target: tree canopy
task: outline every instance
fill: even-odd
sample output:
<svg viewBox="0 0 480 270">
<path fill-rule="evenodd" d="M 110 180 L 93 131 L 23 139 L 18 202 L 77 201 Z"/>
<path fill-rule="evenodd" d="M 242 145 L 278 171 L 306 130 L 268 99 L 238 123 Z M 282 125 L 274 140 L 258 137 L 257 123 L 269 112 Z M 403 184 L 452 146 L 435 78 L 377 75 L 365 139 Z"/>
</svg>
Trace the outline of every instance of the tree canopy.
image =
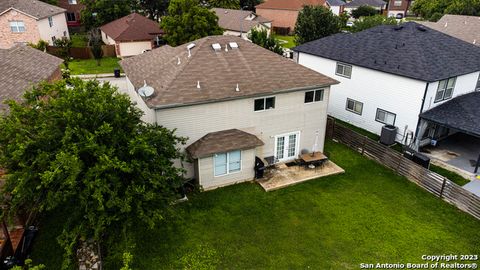
<svg viewBox="0 0 480 270">
<path fill-rule="evenodd" d="M 63 233 L 58 238 L 60 245 L 65 248 L 66 258 L 64 268 L 68 266 L 75 245 L 79 239 L 92 239 L 100 241 L 111 227 L 127 227 L 138 221 L 152 227 L 164 217 L 165 211 L 176 198 L 176 189 L 181 186 L 183 169 L 173 166 L 173 161 L 184 157 L 176 148 L 186 140 L 176 136 L 173 131 L 160 126 L 147 124 L 141 121 L 142 112 L 134 106 L 126 95 L 117 94 L 114 87 L 94 81 L 84 82 L 74 78 L 69 87 L 64 81 L 51 84 L 41 84 L 25 94 L 23 102 L 9 101 L 10 113 L 0 118 L 0 164 L 7 172 L 6 185 L 1 191 L 11 197 L 8 202 L 12 213 L 22 209 L 44 212 L 66 211 L 70 213 L 63 226 Z"/>
<path fill-rule="evenodd" d="M 131 13 L 136 5 L 136 1 L 126 0 L 80 0 L 85 7 L 81 13 L 81 20 L 84 25 L 88 30 L 99 27 L 107 23 L 127 15 Z"/>
<path fill-rule="evenodd" d="M 201 6 L 198 0 L 171 0 L 168 10 L 168 15 L 162 18 L 161 25 L 162 29 L 166 32 L 164 38 L 170 46 L 176 46 L 210 35 L 219 35 L 223 33 L 222 29 L 218 26 L 218 18 L 214 12 L 203 6 Z"/>
<path fill-rule="evenodd" d="M 428 20 L 436 21 L 444 14 L 468 15 L 475 16 L 480 16 L 480 0 L 415 0 L 412 7 L 412 11 L 420 15 L 424 18 Z"/>
<path fill-rule="evenodd" d="M 361 6 L 356 9 L 352 10 L 351 14 L 353 18 L 357 19 L 361 17 L 364 17 L 371 16 L 379 14 L 379 11 L 372 7 L 370 6 L 365 5 Z"/>
<path fill-rule="evenodd" d="M 219 8 L 236 9 L 240 9 L 240 0 L 207 0 L 207 4 L 211 7 Z"/>
<path fill-rule="evenodd" d="M 149 17 L 151 19 L 157 21 L 159 21 L 162 16 L 166 15 L 170 0 L 137 0 L 138 2 L 138 7 L 139 11 L 141 10 L 144 14 L 144 15 Z"/>
<path fill-rule="evenodd" d="M 387 17 L 380 15 L 374 15 L 376 16 L 363 17 L 355 21 L 353 25 L 350 30 L 352 32 L 358 32 L 380 25 L 398 25 L 397 20 L 393 17 Z"/>
<path fill-rule="evenodd" d="M 330 10 L 325 7 L 321 6 L 306 6 L 299 12 L 294 31 L 295 33 L 295 41 L 297 45 L 301 44 L 318 39 L 340 32 L 342 27 L 342 20 L 337 16 L 333 14 Z"/>
<path fill-rule="evenodd" d="M 253 43 L 267 49 L 280 55 L 283 55 L 283 48 L 278 41 L 272 35 L 268 36 L 268 34 L 266 30 L 260 30 L 252 29 L 248 37 Z"/>
</svg>

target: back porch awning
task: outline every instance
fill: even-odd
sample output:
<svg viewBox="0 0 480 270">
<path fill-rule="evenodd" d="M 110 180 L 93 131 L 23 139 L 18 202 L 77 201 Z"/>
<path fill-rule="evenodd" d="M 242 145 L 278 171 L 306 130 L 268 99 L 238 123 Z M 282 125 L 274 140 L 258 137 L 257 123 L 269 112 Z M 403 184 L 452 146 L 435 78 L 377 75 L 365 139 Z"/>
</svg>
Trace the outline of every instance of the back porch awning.
<svg viewBox="0 0 480 270">
<path fill-rule="evenodd" d="M 480 92 L 473 92 L 455 98 L 429 110 L 420 114 L 421 119 L 450 128 L 454 129 L 472 136 L 480 137 Z"/>
<path fill-rule="evenodd" d="M 230 129 L 221 131 L 209 133 L 204 136 L 187 147 L 186 150 L 190 156 L 194 159 L 205 157 L 212 155 L 216 153 L 222 153 L 231 151 L 236 150 L 240 150 L 251 149 L 265 144 L 256 136 L 252 134 L 236 129 Z"/>
</svg>

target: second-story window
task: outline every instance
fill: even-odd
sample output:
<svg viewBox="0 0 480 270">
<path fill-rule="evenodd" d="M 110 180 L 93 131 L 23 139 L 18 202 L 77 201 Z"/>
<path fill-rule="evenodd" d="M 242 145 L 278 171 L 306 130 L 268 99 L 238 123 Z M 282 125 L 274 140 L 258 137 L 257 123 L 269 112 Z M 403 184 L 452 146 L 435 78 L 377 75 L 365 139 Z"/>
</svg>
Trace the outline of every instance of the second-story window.
<svg viewBox="0 0 480 270">
<path fill-rule="evenodd" d="M 23 21 L 11 21 L 10 24 L 11 32 L 18 33 L 26 32 L 25 31 L 25 26 Z"/>
<path fill-rule="evenodd" d="M 351 78 L 352 68 L 352 66 L 350 65 L 337 62 L 336 71 L 336 73 L 335 74 L 343 77 L 350 78 Z"/>
<path fill-rule="evenodd" d="M 435 97 L 435 102 L 437 102 L 449 99 L 452 97 L 456 81 L 456 77 L 455 77 L 439 81 L 438 88 Z"/>
<path fill-rule="evenodd" d="M 70 5 L 74 5 L 77 4 L 77 0 L 68 0 L 68 2 Z"/>
<path fill-rule="evenodd" d="M 53 17 L 49 16 L 51 17 L 48 17 L 48 22 L 50 27 L 54 26 L 53 25 Z"/>
<path fill-rule="evenodd" d="M 305 92 L 305 97 L 304 101 L 305 103 L 309 103 L 321 101 L 323 100 L 324 90 L 322 89 L 317 90 L 309 91 Z"/>
<path fill-rule="evenodd" d="M 394 2 L 394 6 L 401 6 L 402 4 L 402 0 L 395 0 Z"/>
<path fill-rule="evenodd" d="M 67 21 L 73 22 L 71 21 L 76 21 L 76 18 L 75 13 L 71 12 L 67 12 L 69 13 L 66 13 L 67 19 Z"/>
<path fill-rule="evenodd" d="M 264 98 L 254 99 L 254 111 L 263 111 L 273 109 L 275 108 L 275 97 L 268 97 Z"/>
</svg>

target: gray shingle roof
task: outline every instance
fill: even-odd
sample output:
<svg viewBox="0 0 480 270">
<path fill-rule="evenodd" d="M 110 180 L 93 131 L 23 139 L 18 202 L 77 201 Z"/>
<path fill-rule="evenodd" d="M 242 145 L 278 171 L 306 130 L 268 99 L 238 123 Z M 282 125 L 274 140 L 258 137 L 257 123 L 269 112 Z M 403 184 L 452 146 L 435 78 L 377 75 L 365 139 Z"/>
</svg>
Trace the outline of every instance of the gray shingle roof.
<svg viewBox="0 0 480 270">
<path fill-rule="evenodd" d="M 327 1 L 328 5 L 333 6 L 342 6 L 346 4 L 344 1 L 340 0 L 327 0 L 326 3 Z"/>
<path fill-rule="evenodd" d="M 256 148 L 254 147 L 265 145 L 259 138 L 252 134 L 236 129 L 232 129 L 209 133 L 193 143 L 185 149 L 193 159 L 209 156 L 216 153 L 221 153 L 236 150 L 242 150 Z"/>
<path fill-rule="evenodd" d="M 0 49 L 0 62 L 2 63 L 0 66 L 0 113 L 8 107 L 3 102 L 11 99 L 16 100 L 20 100 L 26 89 L 44 80 L 48 80 L 57 70 L 63 61 L 62 59 L 56 57 L 27 46 L 18 46 L 8 49 Z"/>
<path fill-rule="evenodd" d="M 246 18 L 250 16 L 254 12 L 245 10 L 226 9 L 220 8 L 214 8 L 212 9 L 219 18 L 219 23 L 218 21 L 220 27 L 226 30 L 240 31 L 247 32 L 258 25 L 264 23 L 272 21 L 260 16 L 255 15 L 256 17 L 252 20 L 246 20 Z"/>
<path fill-rule="evenodd" d="M 316 72 L 250 42 L 235 36 L 209 36 L 177 47 L 165 46 L 121 61 L 121 65 L 129 79 L 137 89 L 143 86 L 145 82 L 156 90 L 154 96 L 146 101 L 147 105 L 152 108 L 180 106 L 201 103 L 222 101 L 262 95 L 269 95 L 279 92 L 326 86 L 338 83 L 336 80 Z M 228 48 L 228 52 L 224 49 L 229 42 L 236 42 L 240 48 L 236 49 Z M 211 48 L 214 43 L 221 44 L 221 49 L 216 52 Z M 189 58 L 188 54 L 187 45 L 195 43 Z M 235 91 L 238 83 L 239 91 Z M 196 87 L 200 83 L 200 89 Z"/>
<path fill-rule="evenodd" d="M 477 91 L 454 98 L 421 114 L 420 117 L 426 120 L 432 121 L 436 123 L 450 128 L 454 128 L 468 134 L 480 137 L 480 92 Z"/>
<path fill-rule="evenodd" d="M 424 81 L 431 82 L 451 77 L 475 72 L 480 70 L 480 48 L 440 32 L 428 28 L 414 22 L 409 22 L 398 26 L 385 25 L 374 27 L 358 33 L 342 33 L 327 37 L 295 47 L 294 50 L 300 52 L 368 68 Z"/>
<path fill-rule="evenodd" d="M 35 18 L 40 19 L 62 13 L 66 11 L 65 9 L 36 0 L 0 0 L 0 14 L 6 11 L 11 8 L 14 8 Z"/>
<path fill-rule="evenodd" d="M 455 15 L 445 14 L 439 21 L 435 22 L 418 22 L 428 27 L 460 39 L 473 44 L 480 46 L 480 16 L 471 16 Z"/>
<path fill-rule="evenodd" d="M 385 2 L 381 0 L 354 0 L 350 2 L 345 4 L 345 7 L 349 7 L 351 8 L 363 6 L 367 6 L 378 7 L 382 8 L 386 6 L 386 2 Z"/>
</svg>

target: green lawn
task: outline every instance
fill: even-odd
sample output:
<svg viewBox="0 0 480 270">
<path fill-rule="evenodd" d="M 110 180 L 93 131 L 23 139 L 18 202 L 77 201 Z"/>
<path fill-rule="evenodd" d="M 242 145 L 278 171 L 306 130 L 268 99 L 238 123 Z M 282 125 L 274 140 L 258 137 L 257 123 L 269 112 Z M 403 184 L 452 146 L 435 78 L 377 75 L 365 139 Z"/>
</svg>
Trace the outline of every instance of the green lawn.
<svg viewBox="0 0 480 270">
<path fill-rule="evenodd" d="M 274 35 L 275 38 L 281 41 L 281 45 L 285 48 L 290 48 L 288 49 L 295 47 L 296 45 L 294 41 L 294 36 L 288 36 Z"/>
<path fill-rule="evenodd" d="M 367 159 L 343 145 L 328 141 L 325 147 L 331 159 L 346 170 L 345 174 L 327 177 L 268 193 L 255 183 L 248 183 L 231 186 L 191 196 L 189 201 L 175 206 L 178 217 L 170 219 L 152 231 L 139 224 L 133 235 L 136 243 L 133 250 L 134 262 L 133 269 L 207 269 L 200 266 L 211 266 L 218 269 L 359 269 L 359 263 L 394 262 L 421 262 L 422 254 L 480 254 L 480 221 L 460 211 L 416 186 L 407 180 L 375 162 Z M 49 269 L 59 269 L 58 262 L 59 251 L 51 231 L 57 231 L 62 219 L 61 215 L 55 215 L 41 231 L 34 247 L 34 258 L 36 263 L 46 263 Z M 118 269 L 119 265 L 111 264 L 112 258 L 106 257 L 106 269 Z"/>
<path fill-rule="evenodd" d="M 113 73 L 114 69 L 120 67 L 118 63 L 120 59 L 116 57 L 109 57 L 105 58 L 102 58 L 100 62 L 100 66 L 97 65 L 97 61 L 94 59 L 75 59 L 69 63 L 69 67 L 72 75 L 89 74 Z"/>
<path fill-rule="evenodd" d="M 430 170 L 435 172 L 445 177 L 459 185 L 462 186 L 470 182 L 469 180 L 456 173 L 443 168 L 432 164 L 430 164 Z"/>
<path fill-rule="evenodd" d="M 79 34 L 78 33 L 71 35 L 70 38 L 72 42 L 72 47 L 86 47 L 88 44 L 88 39 L 86 34 Z"/>
</svg>

